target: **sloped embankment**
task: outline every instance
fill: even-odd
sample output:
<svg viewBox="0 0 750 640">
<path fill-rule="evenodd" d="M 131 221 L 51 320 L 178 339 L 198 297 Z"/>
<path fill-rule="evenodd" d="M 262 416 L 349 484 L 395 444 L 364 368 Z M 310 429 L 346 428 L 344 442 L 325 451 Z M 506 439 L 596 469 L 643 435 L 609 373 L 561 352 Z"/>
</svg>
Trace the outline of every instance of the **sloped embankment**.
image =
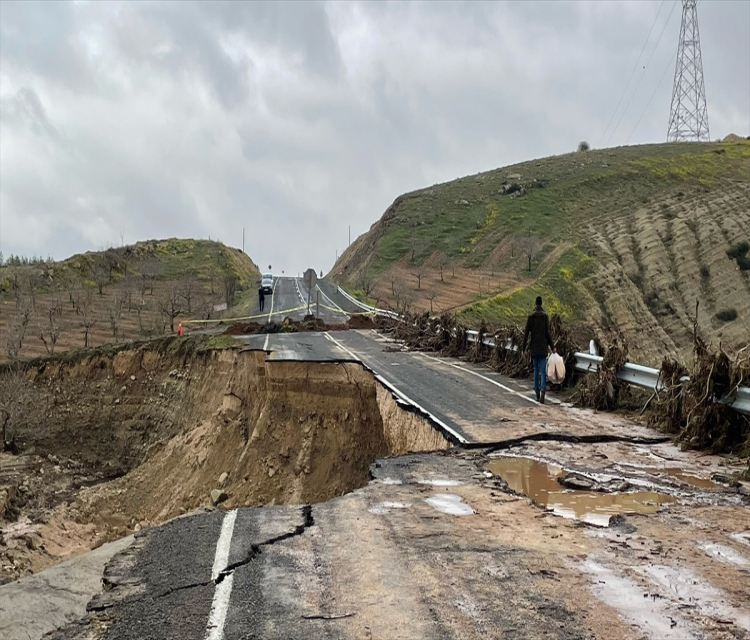
<svg viewBox="0 0 750 640">
<path fill-rule="evenodd" d="M 179 355 L 139 348 L 110 355 L 94 354 L 77 363 L 47 363 L 27 371 L 19 391 L 24 396 L 25 418 L 16 435 L 21 455 L 0 454 L 17 471 L 0 478 L 14 496 L 1 515 L 0 527 L 13 532 L 0 541 L 5 575 L 16 577 L 44 567 L 134 530 L 210 504 L 212 490 L 222 490 L 222 507 L 323 501 L 348 492 L 368 482 L 370 464 L 377 458 L 393 454 L 449 448 L 450 443 L 422 417 L 401 408 L 371 374 L 355 363 L 266 362 L 265 353 L 227 349 Z"/>
</svg>

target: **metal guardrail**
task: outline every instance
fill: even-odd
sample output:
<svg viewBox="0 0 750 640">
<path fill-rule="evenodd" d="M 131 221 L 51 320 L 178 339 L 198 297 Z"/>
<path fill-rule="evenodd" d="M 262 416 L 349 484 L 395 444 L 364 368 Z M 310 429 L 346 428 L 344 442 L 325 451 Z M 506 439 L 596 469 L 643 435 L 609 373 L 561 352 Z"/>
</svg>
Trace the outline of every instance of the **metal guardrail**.
<svg viewBox="0 0 750 640">
<path fill-rule="evenodd" d="M 666 387 L 660 379 L 660 370 L 633 363 L 628 362 L 618 371 L 617 376 L 623 382 L 646 389 L 663 391 Z M 733 409 L 746 415 L 750 415 L 750 387 L 739 387 L 735 393 L 722 398 L 719 402 L 725 404 Z M 595 355 L 579 352 L 574 353 L 576 370 L 584 372 L 596 372 L 603 361 L 603 356 Z M 468 342 L 476 342 L 478 338 L 478 332 L 473 330 L 467 330 L 467 338 Z M 481 343 L 494 348 L 496 342 L 491 338 L 485 337 Z M 507 343 L 506 349 L 510 348 L 517 349 L 517 347 Z M 686 375 L 681 381 L 690 380 Z"/>
<path fill-rule="evenodd" d="M 628 362 L 618 371 L 617 376 L 623 382 L 646 389 L 662 391 L 666 388 L 660 378 L 660 370 L 633 363 Z M 750 415 L 750 387 L 740 387 L 735 392 L 718 401 L 725 404 L 733 409 L 746 415 Z M 574 353 L 576 370 L 584 372 L 596 372 L 603 361 L 602 356 L 578 352 Z M 339 291 L 348 299 L 359 306 L 372 312 L 384 314 L 397 319 L 399 314 L 373 308 L 353 298 L 339 287 Z M 477 330 L 466 330 L 467 342 L 477 342 L 479 334 Z M 484 336 L 481 343 L 494 349 L 496 343 L 492 338 Z M 509 342 L 505 348 L 515 350 L 519 348 Z M 686 376 L 681 380 L 686 381 L 690 379 Z"/>
<path fill-rule="evenodd" d="M 337 288 L 339 293 L 352 303 L 364 310 L 368 312 L 398 320 L 399 316 L 396 312 L 376 308 L 366 304 L 356 299 L 339 286 Z"/>
</svg>

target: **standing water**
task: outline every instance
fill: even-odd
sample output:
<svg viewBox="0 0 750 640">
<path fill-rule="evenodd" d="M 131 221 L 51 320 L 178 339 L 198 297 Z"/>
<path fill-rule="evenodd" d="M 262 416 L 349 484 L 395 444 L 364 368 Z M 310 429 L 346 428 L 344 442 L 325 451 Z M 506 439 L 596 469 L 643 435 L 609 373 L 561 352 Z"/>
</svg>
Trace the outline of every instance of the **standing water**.
<svg viewBox="0 0 750 640">
<path fill-rule="evenodd" d="M 563 517 L 580 520 L 599 526 L 607 526 L 612 515 L 634 513 L 655 513 L 661 504 L 673 502 L 674 498 L 668 495 L 647 491 L 619 493 L 608 493 L 567 489 L 558 483 L 557 479 L 565 474 L 562 468 L 529 458 L 521 457 L 505 457 L 491 460 L 486 468 L 495 475 L 500 476 L 515 492 L 524 494 L 538 504 Z"/>
</svg>

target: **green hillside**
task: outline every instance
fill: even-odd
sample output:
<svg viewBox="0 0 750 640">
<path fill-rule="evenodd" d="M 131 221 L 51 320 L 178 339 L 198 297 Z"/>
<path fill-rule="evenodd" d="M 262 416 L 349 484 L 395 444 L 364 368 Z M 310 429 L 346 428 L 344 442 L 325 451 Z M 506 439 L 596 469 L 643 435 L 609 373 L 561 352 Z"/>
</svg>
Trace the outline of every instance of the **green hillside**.
<svg viewBox="0 0 750 640">
<path fill-rule="evenodd" d="M 205 320 L 221 314 L 221 304 L 231 308 L 243 298 L 243 293 L 256 288 L 260 278 L 259 270 L 250 258 L 241 251 L 214 241 L 170 238 L 165 240 L 151 240 L 103 251 L 78 254 L 61 261 L 9 258 L 0 268 L 0 358 L 13 359 L 126 340 L 148 338 L 175 332 L 182 320 Z"/>
<path fill-rule="evenodd" d="M 666 351 L 682 355 L 688 347 L 696 299 L 700 301 L 699 326 L 709 338 L 721 339 L 733 346 L 745 345 L 750 335 L 750 275 L 742 243 L 750 239 L 750 142 L 741 140 L 722 143 L 675 143 L 586 151 L 531 161 L 467 177 L 400 196 L 371 229 L 353 243 L 332 269 L 332 278 L 354 291 L 372 290 L 384 301 L 393 301 L 394 277 L 406 277 L 414 307 L 430 308 L 419 296 L 423 278 L 415 279 L 409 274 L 434 272 L 445 265 L 486 275 L 489 292 L 476 288 L 461 284 L 468 292 L 459 305 L 467 321 L 522 321 L 537 293 L 546 297 L 548 309 L 561 311 L 568 320 L 588 323 L 602 331 L 621 332 L 631 339 L 635 351 L 654 358 Z M 450 300 L 451 278 L 431 278 L 431 296 Z"/>
</svg>

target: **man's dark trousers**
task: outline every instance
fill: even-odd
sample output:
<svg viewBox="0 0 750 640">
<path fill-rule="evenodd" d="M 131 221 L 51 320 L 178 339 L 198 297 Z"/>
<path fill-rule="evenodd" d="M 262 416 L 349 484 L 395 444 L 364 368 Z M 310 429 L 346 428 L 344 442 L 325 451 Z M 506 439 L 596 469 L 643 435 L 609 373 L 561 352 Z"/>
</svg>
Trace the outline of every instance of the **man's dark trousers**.
<svg viewBox="0 0 750 640">
<path fill-rule="evenodd" d="M 546 355 L 532 355 L 533 368 L 534 388 L 537 401 L 540 401 L 540 392 L 546 390 Z"/>
</svg>

